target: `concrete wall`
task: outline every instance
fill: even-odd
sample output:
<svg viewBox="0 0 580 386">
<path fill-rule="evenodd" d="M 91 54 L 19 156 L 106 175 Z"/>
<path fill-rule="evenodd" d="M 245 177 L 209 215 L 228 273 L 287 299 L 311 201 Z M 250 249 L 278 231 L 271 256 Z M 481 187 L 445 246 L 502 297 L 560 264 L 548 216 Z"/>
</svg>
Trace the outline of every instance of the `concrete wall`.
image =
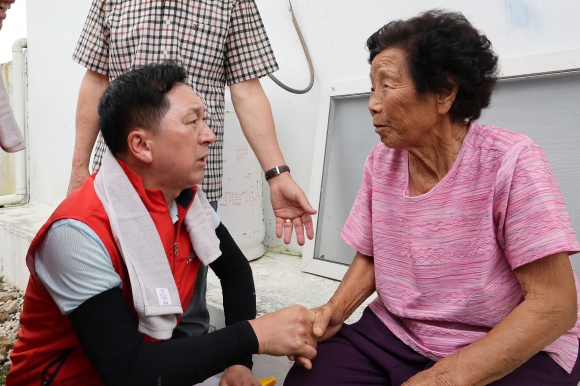
<svg viewBox="0 0 580 386">
<path fill-rule="evenodd" d="M 393 0 L 293 0 L 293 6 L 313 60 L 316 76 L 312 91 L 302 96 L 290 94 L 280 89 L 267 78 L 262 81 L 272 105 L 280 144 L 296 181 L 308 192 L 309 188 L 314 135 L 321 84 L 368 77 L 369 68 L 364 43 L 370 34 L 390 20 L 410 17 L 421 11 L 436 7 L 462 11 L 474 25 L 485 32 L 502 58 L 515 57 L 580 48 L 580 2 L 573 0 L 490 0 L 486 1 L 464 0 L 415 1 Z M 78 89 L 84 70 L 70 59 L 90 5 L 90 0 L 63 0 L 52 2 L 28 0 L 29 76 L 29 118 L 31 199 L 56 205 L 64 198 L 68 182 L 74 139 L 74 115 Z M 308 68 L 292 23 L 285 0 L 256 0 L 281 69 L 276 75 L 292 87 L 299 88 L 308 84 Z M 276 237 L 268 190 L 265 184 L 264 197 L 266 228 L 265 244 L 282 244 Z M 300 249 L 295 243 L 291 248 Z"/>
</svg>

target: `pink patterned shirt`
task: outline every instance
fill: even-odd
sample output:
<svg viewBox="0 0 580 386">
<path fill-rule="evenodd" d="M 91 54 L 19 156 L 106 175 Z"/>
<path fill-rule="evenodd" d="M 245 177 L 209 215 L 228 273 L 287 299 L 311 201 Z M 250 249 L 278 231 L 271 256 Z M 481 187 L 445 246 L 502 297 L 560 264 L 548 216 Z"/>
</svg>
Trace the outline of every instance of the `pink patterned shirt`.
<svg viewBox="0 0 580 386">
<path fill-rule="evenodd" d="M 542 150 L 526 136 L 491 126 L 481 126 L 474 121 L 470 126 L 454 165 L 443 179 L 428 193 L 414 197 L 408 196 L 408 156 L 406 151 L 387 148 L 382 142 L 369 154 L 363 172 L 362 185 L 341 235 L 345 242 L 364 255 L 374 256 L 377 298 L 369 307 L 396 336 L 419 353 L 433 360 L 439 360 L 478 340 L 508 315 L 524 299 L 513 269 L 557 252 L 577 253 L 580 248 L 558 187 L 548 162 Z M 578 352 L 579 322 L 576 326 L 544 349 L 561 367 L 570 372 L 575 364 Z"/>
</svg>

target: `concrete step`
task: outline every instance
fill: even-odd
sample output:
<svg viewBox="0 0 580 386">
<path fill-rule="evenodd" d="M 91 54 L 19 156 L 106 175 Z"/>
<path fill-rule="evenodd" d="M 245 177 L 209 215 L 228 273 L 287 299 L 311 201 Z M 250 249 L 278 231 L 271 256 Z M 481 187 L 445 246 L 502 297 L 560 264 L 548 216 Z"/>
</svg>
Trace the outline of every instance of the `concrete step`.
<svg viewBox="0 0 580 386">
<path fill-rule="evenodd" d="M 7 206 L 0 209 L 0 269 L 6 280 L 24 291 L 28 282 L 29 272 L 26 266 L 26 257 L 29 246 L 37 232 L 50 216 L 56 207 L 54 206 L 41 203 L 30 203 L 30 204 L 19 206 Z"/>
</svg>

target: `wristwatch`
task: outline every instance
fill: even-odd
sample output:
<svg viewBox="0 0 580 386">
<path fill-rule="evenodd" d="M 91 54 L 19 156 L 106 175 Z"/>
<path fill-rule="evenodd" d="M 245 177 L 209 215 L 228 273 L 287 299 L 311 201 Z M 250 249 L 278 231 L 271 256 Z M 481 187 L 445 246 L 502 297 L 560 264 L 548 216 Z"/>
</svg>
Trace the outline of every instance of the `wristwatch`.
<svg viewBox="0 0 580 386">
<path fill-rule="evenodd" d="M 265 172 L 265 177 L 266 181 L 282 173 L 286 172 L 290 172 L 290 168 L 286 165 L 281 165 L 283 166 L 278 166 L 271 169 Z"/>
</svg>

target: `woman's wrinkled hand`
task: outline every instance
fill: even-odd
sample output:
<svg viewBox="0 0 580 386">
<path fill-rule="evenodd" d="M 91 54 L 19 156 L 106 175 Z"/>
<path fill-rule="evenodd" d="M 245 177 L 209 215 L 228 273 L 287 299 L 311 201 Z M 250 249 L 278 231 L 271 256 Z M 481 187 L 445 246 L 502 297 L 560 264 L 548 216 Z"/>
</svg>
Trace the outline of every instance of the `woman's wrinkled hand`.
<svg viewBox="0 0 580 386">
<path fill-rule="evenodd" d="M 313 332 L 319 341 L 327 339 L 336 334 L 341 328 L 344 322 L 344 316 L 337 306 L 332 303 L 328 303 L 318 308 L 312 310 L 316 312 L 316 319 L 313 328 Z"/>
<path fill-rule="evenodd" d="M 317 341 L 321 341 L 329 338 L 336 334 L 342 326 L 344 321 L 344 316 L 342 312 L 340 312 L 337 306 L 331 303 L 328 303 L 320 307 L 312 310 L 316 313 L 316 318 L 313 327 L 313 333 Z M 309 368 L 310 362 L 307 358 L 295 355 L 288 356 L 289 360 L 293 361 L 298 365 Z"/>
</svg>

